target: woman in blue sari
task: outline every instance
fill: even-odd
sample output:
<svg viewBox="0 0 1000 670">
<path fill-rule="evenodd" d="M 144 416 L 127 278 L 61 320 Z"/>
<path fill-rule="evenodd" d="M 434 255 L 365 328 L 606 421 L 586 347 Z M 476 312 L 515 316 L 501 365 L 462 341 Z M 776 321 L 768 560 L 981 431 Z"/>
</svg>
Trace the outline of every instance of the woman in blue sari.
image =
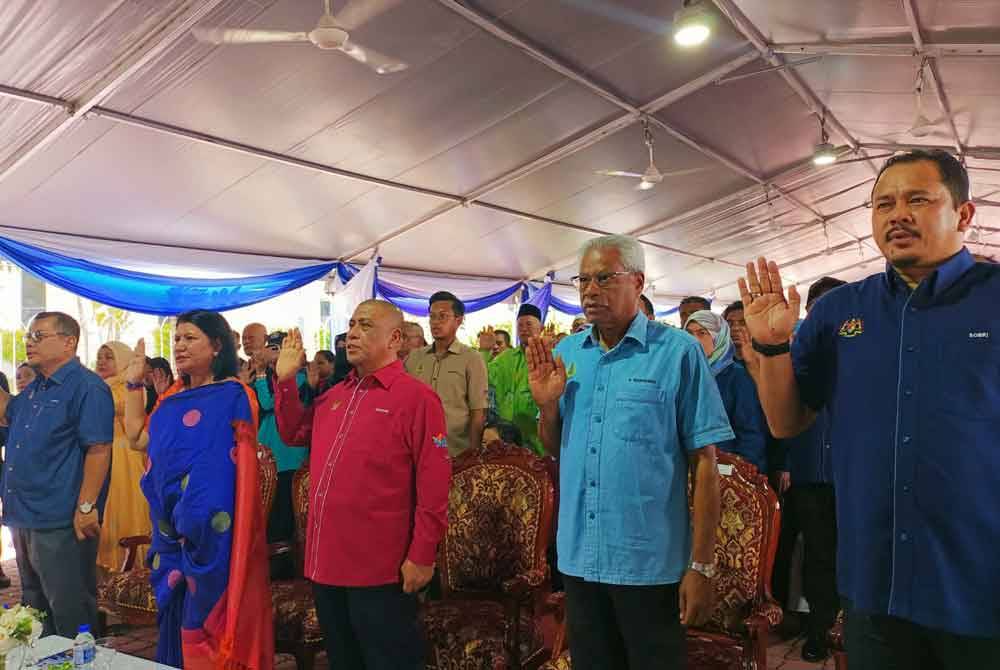
<svg viewBox="0 0 1000 670">
<path fill-rule="evenodd" d="M 157 662 L 175 667 L 252 669 L 273 667 L 273 641 L 265 523 L 261 501 L 257 460 L 257 406 L 252 391 L 236 380 L 237 362 L 229 325 L 220 314 L 195 310 L 178 316 L 174 342 L 175 362 L 179 378 L 160 398 L 146 422 L 143 376 L 145 365 L 144 343 L 140 340 L 127 373 L 126 430 L 140 445 L 147 444 L 147 466 L 140 485 L 149 502 L 153 533 L 147 560 L 158 610 L 159 639 Z"/>
</svg>

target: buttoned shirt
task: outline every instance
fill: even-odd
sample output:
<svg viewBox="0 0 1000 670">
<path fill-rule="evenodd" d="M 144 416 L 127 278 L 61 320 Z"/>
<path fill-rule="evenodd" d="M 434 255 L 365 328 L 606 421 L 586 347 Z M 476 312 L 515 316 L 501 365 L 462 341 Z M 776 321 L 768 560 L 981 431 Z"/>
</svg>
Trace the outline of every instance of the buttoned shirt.
<svg viewBox="0 0 1000 670">
<path fill-rule="evenodd" d="M 838 524 L 838 589 L 859 610 L 896 616 L 927 627 L 968 636 L 1000 637 L 1000 574 L 996 561 L 1000 538 L 1000 310 L 1000 265 L 976 263 L 964 248 L 911 290 L 894 269 L 830 291 L 813 307 L 793 343 L 793 359 L 802 400 L 814 409 L 829 408 Z"/>
<path fill-rule="evenodd" d="M 406 360 L 405 367 L 407 372 L 431 386 L 438 395 L 444 407 L 448 429 L 448 447 L 451 455 L 455 456 L 469 448 L 470 412 L 474 410 L 485 410 L 488 406 L 488 376 L 486 366 L 480 353 L 456 340 L 443 354 L 439 355 L 434 352 L 434 344 L 412 351 Z"/>
<path fill-rule="evenodd" d="M 594 328 L 566 337 L 554 350 L 566 363 L 568 380 L 559 404 L 562 422 L 560 464 L 560 503 L 557 545 L 561 572 L 595 582 L 626 585 L 674 584 L 680 580 L 690 559 L 690 525 L 687 496 L 688 452 L 734 438 L 719 391 L 700 345 L 685 332 L 651 321 L 639 312 L 619 344 L 604 352 Z"/>
<path fill-rule="evenodd" d="M 426 385 L 405 373 L 399 360 L 361 379 L 352 369 L 347 379 L 321 395 L 309 407 L 304 407 L 294 378 L 278 383 L 275 394 L 275 413 L 282 438 L 290 445 L 310 444 L 310 495 L 304 576 L 317 583 L 336 586 L 373 586 L 399 582 L 401 564 L 407 559 L 419 565 L 434 565 L 438 544 L 445 534 L 451 467 L 448 456 L 444 414 L 438 396 Z"/>
<path fill-rule="evenodd" d="M 739 456 L 756 466 L 763 475 L 768 473 L 768 463 L 767 444 L 768 434 L 765 417 L 759 401 L 755 384 L 744 366 L 735 361 L 715 377 L 731 425 L 735 434 L 735 438 L 715 445 L 720 449 Z"/>
<path fill-rule="evenodd" d="M 780 441 L 785 462 L 781 468 L 789 472 L 792 486 L 815 484 L 833 485 L 832 444 L 830 440 L 829 419 L 828 413 L 825 409 L 819 413 L 811 426 L 804 432 L 798 436 Z"/>
<path fill-rule="evenodd" d="M 112 443 L 114 433 L 114 404 L 110 388 L 98 375 L 84 367 L 74 357 L 47 378 L 39 374 L 21 393 L 10 398 L 5 415 L 10 425 L 3 473 L 3 525 L 20 528 L 42 529 L 63 528 L 72 525 L 84 472 L 84 460 L 89 446 Z M 97 503 L 99 510 L 103 509 L 105 489 Z"/>
</svg>

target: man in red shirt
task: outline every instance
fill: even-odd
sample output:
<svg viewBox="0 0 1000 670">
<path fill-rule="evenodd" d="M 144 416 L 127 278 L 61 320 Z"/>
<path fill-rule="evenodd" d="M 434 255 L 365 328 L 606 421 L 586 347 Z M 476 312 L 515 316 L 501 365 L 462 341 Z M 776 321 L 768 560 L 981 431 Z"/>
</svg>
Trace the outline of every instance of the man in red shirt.
<svg viewBox="0 0 1000 670">
<path fill-rule="evenodd" d="M 290 445 L 310 445 L 310 499 L 304 576 L 313 582 L 318 618 L 324 633 L 330 667 L 339 670 L 423 670 L 424 644 L 418 628 L 416 593 L 431 580 L 438 545 L 445 533 L 451 469 L 448 457 L 445 416 L 440 400 L 430 387 L 406 373 L 397 353 L 402 343 L 403 316 L 388 302 L 372 300 L 360 304 L 353 314 L 347 336 L 347 357 L 354 368 L 345 381 L 329 389 L 307 408 L 301 403 L 294 377 L 305 359 L 300 333 L 295 329 L 284 341 L 276 367 L 275 415 L 282 438 Z"/>
</svg>

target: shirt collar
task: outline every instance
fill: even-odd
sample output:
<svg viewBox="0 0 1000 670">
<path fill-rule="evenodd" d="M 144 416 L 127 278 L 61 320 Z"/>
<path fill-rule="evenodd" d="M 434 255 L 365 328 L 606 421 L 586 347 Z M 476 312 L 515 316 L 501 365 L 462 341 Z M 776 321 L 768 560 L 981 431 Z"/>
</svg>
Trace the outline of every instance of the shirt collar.
<svg viewBox="0 0 1000 670">
<path fill-rule="evenodd" d="M 406 372 L 403 363 L 398 359 L 374 372 L 371 376 L 384 388 L 389 388 L 393 382 Z M 348 379 L 353 382 L 359 382 L 357 370 L 352 368 L 348 375 Z"/>
<path fill-rule="evenodd" d="M 921 285 L 926 284 L 927 288 L 927 294 L 932 297 L 944 292 L 956 283 L 964 273 L 976 264 L 967 248 L 963 247 L 959 252 L 954 255 L 937 268 Z M 909 290 L 909 286 L 897 270 L 887 263 L 886 268 L 886 280 L 890 290 Z"/>
<path fill-rule="evenodd" d="M 631 339 L 637 342 L 641 346 L 645 347 L 647 339 L 647 331 L 649 320 L 640 310 L 632 320 L 622 339 Z M 582 339 L 581 346 L 600 346 L 600 338 L 596 327 L 592 327 L 587 335 Z"/>
<path fill-rule="evenodd" d="M 74 357 L 62 365 L 50 376 L 44 378 L 47 382 L 55 383 L 60 385 L 65 381 L 68 376 L 81 367 L 81 365 L 78 358 Z M 43 378 L 40 374 L 38 378 Z"/>
<path fill-rule="evenodd" d="M 460 341 L 456 338 L 449 347 L 446 351 L 446 353 L 458 354 L 462 353 L 462 345 Z M 432 342 L 427 348 L 426 351 L 430 354 L 434 355 L 436 352 L 435 347 L 436 343 Z"/>
</svg>

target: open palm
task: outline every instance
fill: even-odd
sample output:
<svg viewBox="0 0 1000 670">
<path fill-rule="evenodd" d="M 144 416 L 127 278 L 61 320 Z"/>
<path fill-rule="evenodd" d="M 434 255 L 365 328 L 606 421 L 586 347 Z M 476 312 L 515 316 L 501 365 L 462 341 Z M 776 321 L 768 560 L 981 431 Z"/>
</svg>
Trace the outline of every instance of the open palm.
<svg viewBox="0 0 1000 670">
<path fill-rule="evenodd" d="M 297 328 L 293 328 L 283 340 L 275 365 L 275 373 L 280 381 L 293 378 L 303 366 L 305 361 L 305 354 L 302 342 L 301 332 Z"/>
<path fill-rule="evenodd" d="M 758 343 L 770 345 L 782 344 L 789 341 L 799 316 L 801 300 L 795 285 L 789 286 L 787 300 L 784 293 L 779 269 L 776 263 L 760 257 L 755 267 L 754 263 L 747 263 L 747 277 L 739 279 L 740 296 L 744 306 L 744 318 L 751 338 Z"/>
<path fill-rule="evenodd" d="M 559 400 L 565 389 L 567 381 L 567 374 L 565 365 L 560 357 L 554 356 L 550 341 L 542 338 L 531 338 L 526 349 L 526 356 L 528 367 L 528 382 L 535 403 L 540 407 L 550 404 Z"/>
</svg>

